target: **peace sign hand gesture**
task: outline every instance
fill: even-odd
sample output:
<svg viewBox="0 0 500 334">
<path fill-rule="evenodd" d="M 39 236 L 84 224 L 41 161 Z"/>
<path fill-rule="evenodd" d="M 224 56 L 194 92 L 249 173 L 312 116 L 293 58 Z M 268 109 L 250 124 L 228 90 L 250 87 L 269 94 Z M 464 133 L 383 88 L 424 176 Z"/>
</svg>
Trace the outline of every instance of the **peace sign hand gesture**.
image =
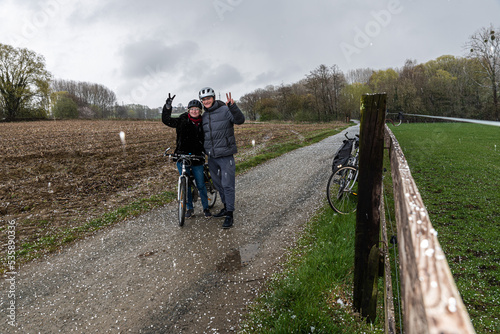
<svg viewBox="0 0 500 334">
<path fill-rule="evenodd" d="M 171 109 L 172 108 L 172 104 L 173 100 L 174 99 L 176 95 L 171 96 L 171 95 L 169 92 L 165 105 L 167 109 Z"/>
<path fill-rule="evenodd" d="M 226 96 L 227 100 L 226 104 L 228 107 L 232 104 L 234 104 L 234 101 L 231 96 L 231 92 L 227 93 L 229 94 L 226 93 Z"/>
</svg>

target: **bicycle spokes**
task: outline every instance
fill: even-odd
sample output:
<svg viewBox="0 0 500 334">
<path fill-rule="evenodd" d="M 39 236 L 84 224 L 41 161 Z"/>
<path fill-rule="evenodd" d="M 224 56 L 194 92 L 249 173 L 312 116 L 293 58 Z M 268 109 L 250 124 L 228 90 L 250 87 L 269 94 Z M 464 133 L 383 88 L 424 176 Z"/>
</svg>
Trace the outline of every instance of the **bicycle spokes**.
<svg viewBox="0 0 500 334">
<path fill-rule="evenodd" d="M 357 169 L 351 166 L 347 166 L 341 168 L 331 175 L 327 187 L 327 196 L 330 206 L 336 211 L 342 214 L 350 213 L 355 211 L 357 206 Z"/>
</svg>

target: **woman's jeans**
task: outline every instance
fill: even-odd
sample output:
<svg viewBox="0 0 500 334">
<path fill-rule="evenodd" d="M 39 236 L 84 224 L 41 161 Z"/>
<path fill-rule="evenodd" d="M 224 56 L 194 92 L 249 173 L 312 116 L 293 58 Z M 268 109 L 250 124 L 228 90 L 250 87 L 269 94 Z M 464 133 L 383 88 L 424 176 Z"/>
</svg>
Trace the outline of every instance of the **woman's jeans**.
<svg viewBox="0 0 500 334">
<path fill-rule="evenodd" d="M 209 208 L 208 203 L 207 189 L 206 189 L 204 177 L 204 168 L 203 164 L 198 166 L 194 166 L 186 167 L 186 171 L 187 175 L 191 175 L 193 173 L 195 180 L 196 185 L 198 189 L 202 205 L 204 210 Z M 187 210 L 192 210 L 193 208 L 192 190 L 190 186 L 187 193 Z M 182 163 L 177 161 L 177 166 L 180 175 L 182 172 Z"/>
</svg>

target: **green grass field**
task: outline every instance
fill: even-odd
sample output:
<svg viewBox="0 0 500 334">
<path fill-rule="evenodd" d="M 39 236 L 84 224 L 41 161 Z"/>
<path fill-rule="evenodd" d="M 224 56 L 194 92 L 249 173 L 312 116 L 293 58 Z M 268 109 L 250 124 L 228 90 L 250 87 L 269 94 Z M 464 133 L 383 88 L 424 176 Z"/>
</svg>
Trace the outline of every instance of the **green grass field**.
<svg viewBox="0 0 500 334">
<path fill-rule="evenodd" d="M 493 126 L 459 123 L 428 123 L 426 124 L 406 124 L 391 128 L 402 148 L 431 219 L 432 224 L 438 232 L 438 239 L 445 253 L 457 286 L 469 313 L 477 333 L 500 333 L 500 147 L 500 128 Z"/>
<path fill-rule="evenodd" d="M 391 128 L 401 145 L 430 216 L 458 287 L 477 333 L 500 333 L 500 285 L 500 254 L 500 131 L 497 127 L 463 124 L 436 123 L 403 125 Z M 251 307 L 251 311 L 242 329 L 241 333 L 383 333 L 383 314 L 380 306 L 375 324 L 369 326 L 352 312 L 352 287 L 354 263 L 354 237 L 355 215 L 337 216 L 327 205 L 307 225 L 306 231 L 296 248 L 292 250 L 282 273 L 274 277 L 267 289 Z M 396 319 L 399 327 L 399 320 L 396 300 Z M 379 305 L 383 302 L 379 292 Z M 385 194 L 392 192 L 386 187 Z M 387 203 L 391 205 L 392 201 L 388 198 Z"/>
</svg>

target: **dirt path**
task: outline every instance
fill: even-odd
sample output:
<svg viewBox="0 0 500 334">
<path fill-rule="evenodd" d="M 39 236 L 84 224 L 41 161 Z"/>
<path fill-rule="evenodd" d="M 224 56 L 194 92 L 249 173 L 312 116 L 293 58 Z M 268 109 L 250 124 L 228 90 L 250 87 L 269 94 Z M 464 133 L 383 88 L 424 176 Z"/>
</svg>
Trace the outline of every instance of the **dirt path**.
<svg viewBox="0 0 500 334">
<path fill-rule="evenodd" d="M 231 333 L 239 330 L 239 322 L 249 302 L 254 298 L 265 279 L 277 270 L 287 247 L 292 246 L 303 224 L 323 202 L 327 178 L 331 170 L 331 162 L 335 151 L 344 138 L 344 131 L 317 144 L 297 150 L 255 168 L 237 178 L 237 198 L 234 227 L 228 231 L 220 229 L 223 220 L 201 218 L 199 204 L 196 211 L 199 217 L 188 220 L 183 228 L 177 227 L 175 206 L 171 205 L 126 222 L 73 245 L 62 252 L 24 266 L 19 274 L 9 276 L 15 278 L 14 291 L 15 299 L 7 296 L 13 281 L 2 280 L 0 302 L 0 333 L 123 333 Z M 9 325 L 8 306 L 13 299 L 16 303 L 16 328 Z M 358 126 L 347 130 L 351 134 L 358 132 Z M 213 211 L 221 209 L 219 202 Z"/>
</svg>

